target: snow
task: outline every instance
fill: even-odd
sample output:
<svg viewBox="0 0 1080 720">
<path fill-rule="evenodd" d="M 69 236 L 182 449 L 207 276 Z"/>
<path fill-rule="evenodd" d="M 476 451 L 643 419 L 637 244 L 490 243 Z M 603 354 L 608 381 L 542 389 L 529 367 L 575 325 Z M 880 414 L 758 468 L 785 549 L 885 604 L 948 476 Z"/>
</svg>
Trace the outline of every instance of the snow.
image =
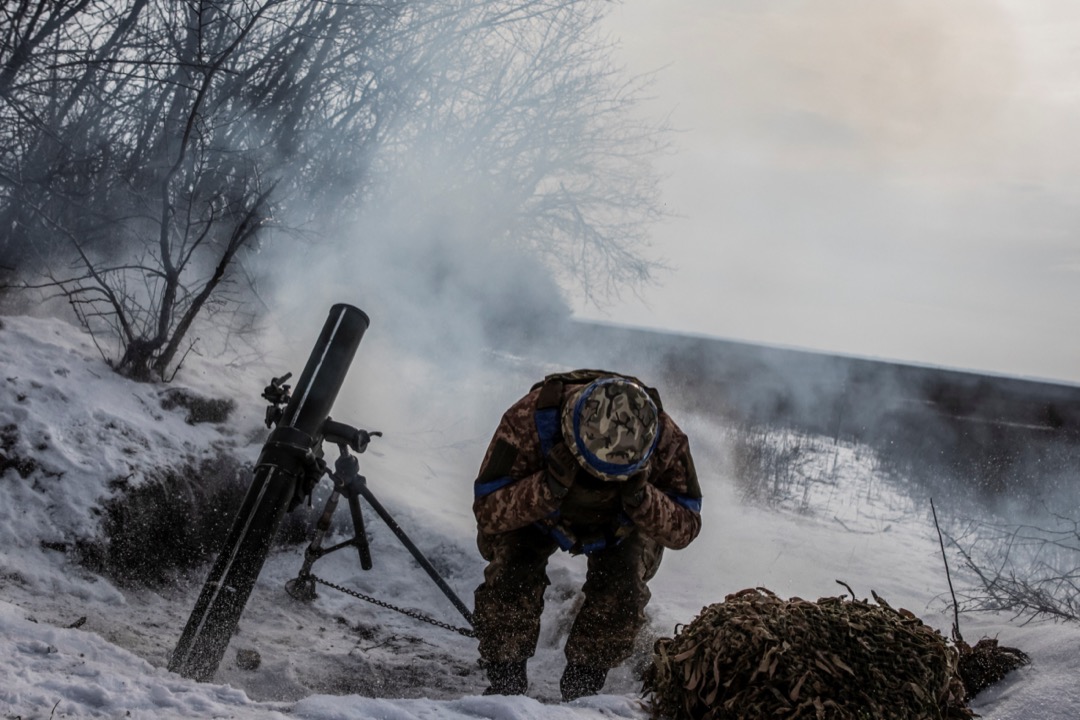
<svg viewBox="0 0 1080 720">
<path fill-rule="evenodd" d="M 8 468 L 0 478 L 0 714 L 7 718 L 111 717 L 297 718 L 367 720 L 465 719 L 526 720 L 647 719 L 632 667 L 646 661 L 652 640 L 691 620 L 703 607 L 745 587 L 764 586 L 780 595 L 811 598 L 841 594 L 843 580 L 862 598 L 874 591 L 947 634 L 952 618 L 937 537 L 927 505 L 886 483 L 866 449 L 839 444 L 808 446 L 799 469 L 806 492 L 771 508 L 741 502 L 726 449 L 730 428 L 668 406 L 690 437 L 705 494 L 702 536 L 686 550 L 667 553 L 656 579 L 639 653 L 610 674 L 603 696 L 558 703 L 561 646 L 585 571 L 582 558 L 553 557 L 543 629 L 526 697 L 483 697 L 484 676 L 476 665 L 475 641 L 322 587 L 313 603 L 294 601 L 282 589 L 303 563 L 303 547 L 277 549 L 267 561 L 214 683 L 194 683 L 164 669 L 201 585 L 204 569 L 173 586 L 155 590 L 119 586 L 73 562 L 74 543 L 99 532 L 101 502 L 115 494 L 115 481 L 150 482 L 161 469 L 230 451 L 253 460 L 265 435 L 259 394 L 269 377 L 300 368 L 303 357 L 242 369 L 194 356 L 174 383 L 210 397 L 233 396 L 238 409 L 228 423 L 189 425 L 182 409 L 161 410 L 161 386 L 128 383 L 111 372 L 86 336 L 60 320 L 0 317 L 0 440 L 6 453 L 34 459 L 36 468 Z M 471 514 L 471 478 L 502 410 L 551 368 L 509 355 L 489 353 L 482 358 L 483 372 L 403 355 L 371 331 L 364 341 L 333 417 L 384 433 L 359 460 L 369 486 L 468 606 L 482 573 Z M 991 720 L 1076 720 L 1080 712 L 1080 626 L 973 613 L 961 616 L 961 628 L 969 642 L 986 635 L 1028 652 L 1033 662 L 978 696 L 972 709 Z M 350 549 L 320 559 L 313 570 L 320 577 L 460 626 L 463 620 L 369 507 L 364 511 L 376 567 L 365 573 Z M 238 649 L 256 650 L 263 660 L 257 670 L 240 670 L 234 659 Z M 347 528 L 347 510 L 340 503 L 335 528 Z"/>
</svg>

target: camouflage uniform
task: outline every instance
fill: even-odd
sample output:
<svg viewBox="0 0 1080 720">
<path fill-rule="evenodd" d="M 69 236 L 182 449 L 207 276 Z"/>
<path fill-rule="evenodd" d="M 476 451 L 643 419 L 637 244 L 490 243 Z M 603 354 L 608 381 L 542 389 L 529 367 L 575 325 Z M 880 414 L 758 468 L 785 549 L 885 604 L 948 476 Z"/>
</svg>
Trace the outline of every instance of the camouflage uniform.
<svg viewBox="0 0 1080 720">
<path fill-rule="evenodd" d="M 478 524 L 478 546 L 487 563 L 483 583 L 476 589 L 474 619 L 482 660 L 495 663 L 522 662 L 534 654 L 539 633 L 548 558 L 559 548 L 588 556 L 587 578 L 583 587 L 584 602 L 574 621 L 564 650 L 569 663 L 604 668 L 613 667 L 629 656 L 636 636 L 644 622 L 644 609 L 651 596 L 647 584 L 657 571 L 664 547 L 678 550 L 688 545 L 700 532 L 700 491 L 686 436 L 662 409 L 657 420 L 658 438 L 649 463 L 650 470 L 642 501 L 635 507 L 623 507 L 618 482 L 604 482 L 580 468 L 568 493 L 560 500 L 545 479 L 546 468 L 537 410 L 542 388 L 540 384 L 506 411 L 489 446 L 476 481 L 474 511 Z M 560 392 L 563 403 L 581 388 L 582 382 L 565 381 Z"/>
</svg>

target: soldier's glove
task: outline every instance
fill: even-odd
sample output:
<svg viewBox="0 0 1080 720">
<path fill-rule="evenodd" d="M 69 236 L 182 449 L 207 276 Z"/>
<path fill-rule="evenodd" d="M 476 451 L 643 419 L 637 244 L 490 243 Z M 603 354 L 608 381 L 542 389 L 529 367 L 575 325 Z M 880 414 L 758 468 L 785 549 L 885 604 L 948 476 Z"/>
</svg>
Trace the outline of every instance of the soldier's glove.
<svg viewBox="0 0 1080 720">
<path fill-rule="evenodd" d="M 555 497 L 561 499 L 566 496 L 575 481 L 579 465 L 568 447 L 563 441 L 553 446 L 546 457 L 546 479 L 549 487 Z"/>
<path fill-rule="evenodd" d="M 621 483 L 619 490 L 623 506 L 628 509 L 635 508 L 641 505 L 644 500 L 645 492 L 645 488 L 648 483 L 650 473 L 650 469 L 646 467 Z"/>
</svg>

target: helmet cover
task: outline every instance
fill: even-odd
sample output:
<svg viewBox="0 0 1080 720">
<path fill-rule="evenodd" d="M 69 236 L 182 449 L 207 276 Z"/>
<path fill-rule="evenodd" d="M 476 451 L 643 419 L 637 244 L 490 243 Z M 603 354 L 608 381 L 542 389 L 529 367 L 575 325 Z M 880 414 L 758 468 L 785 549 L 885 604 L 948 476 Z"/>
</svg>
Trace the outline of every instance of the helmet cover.
<svg viewBox="0 0 1080 720">
<path fill-rule="evenodd" d="M 621 377 L 610 377 L 594 381 L 571 394 L 563 405 L 561 421 L 563 436 L 571 452 L 584 469 L 599 479 L 607 481 L 624 481 L 644 467 L 650 458 L 658 439 L 658 410 L 652 399 L 640 384 Z"/>
</svg>

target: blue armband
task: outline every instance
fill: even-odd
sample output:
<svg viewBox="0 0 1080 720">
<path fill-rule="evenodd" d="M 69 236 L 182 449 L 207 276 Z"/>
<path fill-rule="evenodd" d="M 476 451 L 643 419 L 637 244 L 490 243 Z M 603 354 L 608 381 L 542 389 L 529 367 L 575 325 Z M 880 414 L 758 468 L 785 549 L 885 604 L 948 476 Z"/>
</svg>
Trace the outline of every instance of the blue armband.
<svg viewBox="0 0 1080 720">
<path fill-rule="evenodd" d="M 475 498 L 483 497 L 511 484 L 517 480 L 509 476 L 503 476 L 486 482 L 479 482 L 474 485 L 474 494 Z"/>
<path fill-rule="evenodd" d="M 702 501 L 700 497 L 694 498 L 688 496 L 672 493 L 668 493 L 666 495 L 679 505 L 695 513 L 700 513 L 702 505 Z"/>
</svg>

